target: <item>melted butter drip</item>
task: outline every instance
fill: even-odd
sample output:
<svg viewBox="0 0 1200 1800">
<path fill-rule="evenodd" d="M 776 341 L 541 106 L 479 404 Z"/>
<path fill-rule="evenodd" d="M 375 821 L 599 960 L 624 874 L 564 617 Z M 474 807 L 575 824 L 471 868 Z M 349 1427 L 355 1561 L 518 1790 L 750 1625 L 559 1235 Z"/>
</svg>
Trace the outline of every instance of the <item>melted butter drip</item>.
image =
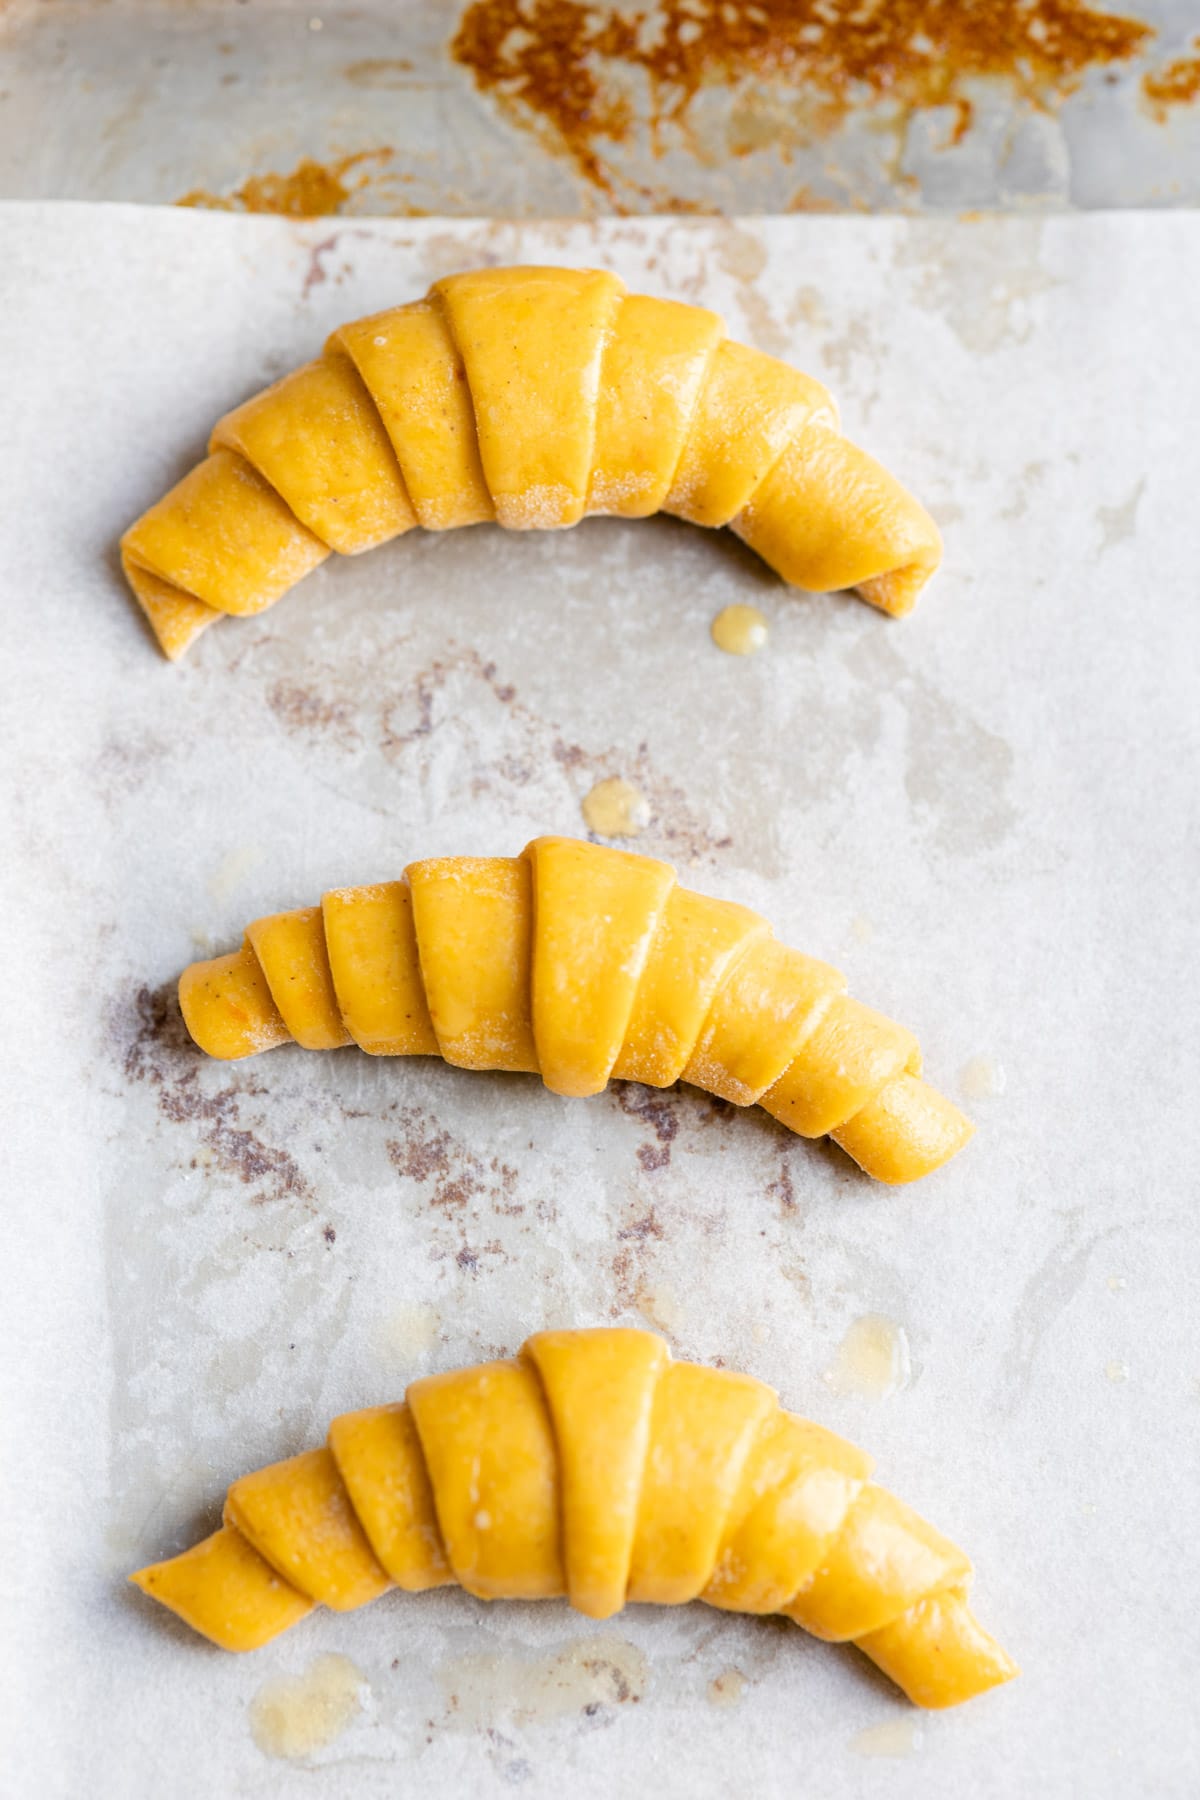
<svg viewBox="0 0 1200 1800">
<path fill-rule="evenodd" d="M 960 1071 L 959 1078 L 960 1088 L 965 1097 L 977 1100 L 995 1097 L 1004 1091 L 1006 1080 L 1004 1069 L 985 1056 L 977 1056 L 968 1060 Z"/>
<path fill-rule="evenodd" d="M 768 626 L 766 618 L 758 608 L 742 604 L 733 604 L 726 607 L 713 618 L 710 630 L 713 641 L 719 649 L 731 655 L 746 656 L 755 654 L 767 644 Z"/>
<path fill-rule="evenodd" d="M 209 878 L 208 887 L 211 898 L 219 903 L 229 899 L 263 860 L 263 850 L 257 845 L 245 845 L 230 851 L 222 859 Z"/>
<path fill-rule="evenodd" d="M 255 1743 L 266 1755 L 286 1760 L 300 1760 L 333 1742 L 362 1711 L 362 1690 L 369 1685 L 361 1671 L 345 1655 L 331 1654 L 318 1657 L 304 1675 L 277 1677 L 264 1683 L 250 1704 L 250 1728 Z"/>
<path fill-rule="evenodd" d="M 910 1379 L 911 1367 L 908 1340 L 904 1328 L 882 1315 L 869 1313 L 853 1321 L 842 1339 L 835 1362 L 822 1376 L 833 1393 L 840 1395 L 853 1395 L 875 1400 L 884 1399 L 904 1388 Z"/>
<path fill-rule="evenodd" d="M 602 1635 L 575 1640 L 553 1655 L 531 1659 L 485 1654 L 469 1655 L 443 1665 L 437 1674 L 454 1724 L 470 1729 L 492 1727 L 503 1719 L 519 1726 L 537 1725 L 579 1713 L 594 1713 L 598 1708 L 637 1703 L 645 1692 L 649 1673 L 643 1653 L 632 1643 L 616 1637 Z"/>
<path fill-rule="evenodd" d="M 649 808 L 644 796 L 634 785 L 619 777 L 609 777 L 596 783 L 581 803 L 583 817 L 590 830 L 603 837 L 638 837 L 649 821 Z"/>
<path fill-rule="evenodd" d="M 380 1322 L 376 1330 L 376 1341 L 381 1354 L 408 1368 L 426 1356 L 439 1341 L 441 1321 L 437 1310 L 429 1303 L 406 1304 Z"/>
<path fill-rule="evenodd" d="M 739 1705 L 743 1697 L 747 1684 L 746 1678 L 740 1670 L 732 1666 L 725 1669 L 709 1682 L 707 1689 L 707 1699 L 712 1706 L 722 1709 L 729 1709 Z"/>
<path fill-rule="evenodd" d="M 669 1285 L 664 1283 L 640 1289 L 636 1301 L 637 1309 L 647 1321 L 670 1336 L 678 1336 L 684 1320 L 683 1309 L 677 1294 Z"/>
<path fill-rule="evenodd" d="M 919 1752 L 923 1742 L 923 1731 L 918 1718 L 901 1716 L 864 1729 L 850 1739 L 849 1746 L 856 1754 L 870 1758 L 903 1758 Z"/>
</svg>

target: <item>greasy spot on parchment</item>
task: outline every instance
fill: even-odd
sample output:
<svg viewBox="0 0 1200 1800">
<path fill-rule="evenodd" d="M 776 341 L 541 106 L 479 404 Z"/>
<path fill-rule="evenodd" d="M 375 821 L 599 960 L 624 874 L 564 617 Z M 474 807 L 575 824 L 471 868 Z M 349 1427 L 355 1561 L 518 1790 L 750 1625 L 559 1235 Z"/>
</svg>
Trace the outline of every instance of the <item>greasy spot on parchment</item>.
<svg viewBox="0 0 1200 1800">
<path fill-rule="evenodd" d="M 437 1674 L 447 1707 L 447 1723 L 459 1729 L 481 1729 L 493 1734 L 500 1723 L 523 1730 L 577 1714 L 601 1724 L 611 1708 L 639 1703 L 646 1690 L 650 1673 L 643 1653 L 633 1643 L 608 1635 L 579 1638 L 547 1656 L 531 1658 L 475 1652 L 441 1665 Z"/>
<path fill-rule="evenodd" d="M 257 1747 L 267 1755 L 289 1761 L 302 1761 L 335 1740 L 362 1711 L 362 1693 L 369 1685 L 364 1674 L 345 1655 L 329 1654 L 317 1658 L 304 1674 L 276 1676 L 263 1684 L 252 1699 L 249 1714 L 251 1732 Z"/>
<path fill-rule="evenodd" d="M 1200 96 L 1200 35 L 1194 38 L 1191 51 L 1178 56 L 1159 69 L 1148 73 L 1142 78 L 1141 89 L 1152 116 L 1159 123 L 1165 122 L 1170 109 L 1192 103 Z"/>
<path fill-rule="evenodd" d="M 371 180 L 375 166 L 387 163 L 394 154 L 388 147 L 360 151 L 325 164 L 306 157 L 288 174 L 269 172 L 250 176 L 226 196 L 195 188 L 174 203 L 182 207 L 306 218 L 339 214 L 346 202 Z M 355 169 L 360 173 L 350 184 L 345 178 Z"/>
<path fill-rule="evenodd" d="M 290 1151 L 266 1142 L 242 1120 L 243 1103 L 267 1091 L 254 1075 L 231 1073 L 223 1086 L 211 1093 L 202 1085 L 201 1072 L 213 1066 L 203 1060 L 184 1027 L 173 983 L 156 989 L 140 986 L 130 1001 L 118 1008 L 113 1028 L 124 1077 L 130 1083 L 148 1083 L 154 1092 L 160 1114 L 173 1125 L 192 1125 L 204 1156 L 198 1160 L 236 1176 L 244 1185 L 256 1188 L 255 1201 L 301 1200 L 312 1205 L 312 1188 Z"/>
<path fill-rule="evenodd" d="M 925 220 L 914 220 L 895 249 L 896 267 L 914 271 L 913 296 L 917 304 L 942 318 L 971 353 L 987 354 L 1028 343 L 1037 328 L 1042 296 L 1061 285 L 1061 278 L 1043 265 L 1044 220 L 1034 217 L 1011 216 L 998 225 L 972 234 L 970 255 L 952 263 L 946 253 L 946 239 Z"/>
<path fill-rule="evenodd" d="M 598 7 L 576 0 L 476 0 L 466 8 L 450 47 L 452 57 L 470 72 L 477 87 L 570 156 L 580 173 L 611 197 L 615 181 L 600 146 L 625 144 L 644 121 L 656 152 L 662 151 L 664 126 L 686 127 L 692 103 L 703 89 L 768 84 L 805 100 L 810 131 L 833 130 L 857 107 L 888 108 L 903 115 L 922 108 L 950 105 L 956 113 L 951 141 L 959 141 L 972 122 L 969 83 L 982 77 L 1001 81 L 1024 101 L 1047 107 L 1075 91 L 1087 71 L 1136 56 L 1153 29 L 1135 18 L 1094 10 L 1079 0 L 895 0 L 865 7 L 860 0 L 668 0 L 642 9 Z M 742 123 L 731 142 L 749 152 L 761 145 Z"/>
</svg>

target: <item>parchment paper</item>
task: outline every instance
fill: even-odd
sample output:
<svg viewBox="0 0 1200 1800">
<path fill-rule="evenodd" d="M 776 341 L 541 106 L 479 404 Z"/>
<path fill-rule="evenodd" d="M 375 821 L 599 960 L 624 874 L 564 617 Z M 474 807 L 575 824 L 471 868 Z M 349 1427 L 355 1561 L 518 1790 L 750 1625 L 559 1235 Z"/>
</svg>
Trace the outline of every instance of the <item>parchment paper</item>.
<svg viewBox="0 0 1200 1800">
<path fill-rule="evenodd" d="M 1031 221 L 649 221 L 537 228 L 438 222 L 289 222 L 71 206 L 0 209 L 5 997 L 4 1697 L 12 1717 L 0 1788 L 20 1796 L 573 1794 L 1193 1795 L 1198 1780 L 1196 1479 L 1200 1394 L 1196 1201 L 1197 620 L 1200 221 L 1158 216 Z M 880 1476 L 973 1554 L 980 1614 L 1025 1665 L 1018 1684 L 908 1736 L 904 1703 L 857 1657 L 768 1622 L 642 1608 L 595 1627 L 556 1604 L 482 1606 L 456 1591 L 319 1616 L 251 1659 L 216 1654 L 124 1585 L 125 1573 L 210 1529 L 230 1478 L 320 1440 L 334 1413 L 396 1396 L 414 1374 L 508 1351 L 538 1326 L 653 1317 L 682 1354 L 748 1368 L 877 1455 Z M 335 559 L 257 622 L 219 624 L 177 669 L 158 658 L 114 569 L 118 532 L 196 456 L 220 411 L 320 347 L 327 329 L 478 260 L 610 261 L 632 285 L 716 304 L 737 332 L 828 380 L 856 434 L 926 496 L 947 534 L 947 564 L 911 620 L 894 624 L 852 599 L 793 596 L 732 541 L 669 522 L 589 524 L 561 536 L 415 535 L 357 561 Z M 786 940 L 841 964 L 857 994 L 918 1030 L 932 1079 L 969 1099 L 979 1137 L 946 1173 L 899 1193 L 869 1185 L 840 1155 L 688 1093 L 557 1101 L 532 1081 L 289 1049 L 232 1067 L 201 1061 L 174 1020 L 169 984 L 201 948 L 234 946 L 246 920 L 438 852 L 513 852 L 538 830 L 581 831 L 580 798 L 605 774 L 636 781 L 654 812 L 639 847 L 673 858 L 691 883 L 763 909 Z M 262 1685 L 336 1653 L 361 1673 L 347 1729 L 298 1763 L 271 1758 L 251 1733 Z M 851 1322 L 876 1312 L 905 1329 L 912 1379 L 885 1402 L 834 1393 L 823 1379 Z M 707 625 L 734 598 L 764 609 L 772 639 L 752 661 L 720 656 Z"/>
</svg>

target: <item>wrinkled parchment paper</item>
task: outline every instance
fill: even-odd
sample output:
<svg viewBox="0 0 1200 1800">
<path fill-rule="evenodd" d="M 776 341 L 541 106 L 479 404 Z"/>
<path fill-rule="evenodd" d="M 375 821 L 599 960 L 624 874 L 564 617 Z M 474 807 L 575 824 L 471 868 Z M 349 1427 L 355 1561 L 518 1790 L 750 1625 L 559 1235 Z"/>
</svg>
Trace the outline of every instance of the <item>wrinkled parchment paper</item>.
<svg viewBox="0 0 1200 1800">
<path fill-rule="evenodd" d="M 1198 1323 L 1197 872 L 1200 221 L 1162 216 L 989 221 L 647 221 L 538 228 L 447 222 L 277 221 L 71 205 L 0 209 L 4 856 L 4 1610 L 5 1792 L 41 1796 L 733 1794 L 849 1796 L 1182 1795 L 1196 1792 Z M 880 1476 L 973 1554 L 980 1614 L 1025 1665 L 1021 1682 L 956 1714 L 919 1721 L 860 1658 L 769 1622 L 643 1608 L 596 1627 L 559 1605 L 480 1605 L 457 1592 L 387 1600 L 356 1616 L 320 1615 L 252 1659 L 218 1655 L 124 1585 L 125 1574 L 209 1530 L 234 1475 L 319 1441 L 332 1414 L 399 1395 L 411 1375 L 510 1350 L 539 1325 L 653 1319 L 681 1354 L 746 1367 L 877 1455 Z M 328 329 L 478 260 L 610 261 L 631 284 L 720 306 L 734 330 L 829 381 L 855 434 L 926 497 L 946 532 L 947 563 L 912 619 L 895 624 L 854 600 L 791 595 L 734 542 L 672 522 L 590 523 L 566 535 L 409 537 L 357 561 L 334 559 L 259 621 L 221 623 L 174 669 L 157 656 L 114 566 L 118 532 L 198 455 L 219 412 L 319 348 Z M 232 1067 L 202 1062 L 182 1038 L 169 984 L 194 955 L 234 945 L 246 920 L 440 852 L 513 852 L 538 831 L 581 831 L 580 800 L 606 774 L 634 781 L 653 814 L 638 847 L 672 858 L 693 885 L 759 906 L 787 940 L 843 966 L 855 992 L 920 1033 L 930 1074 L 976 1115 L 978 1139 L 946 1173 L 900 1193 L 871 1186 L 840 1155 L 698 1097 L 623 1088 L 588 1104 L 552 1099 L 534 1081 L 289 1049 Z M 909 1385 L 876 1402 L 823 1381 L 851 1324 L 875 1313 L 905 1331 Z M 284 1676 L 293 1714 L 324 1692 L 328 1743 L 281 1761 L 261 1690 Z M 770 647 L 749 661 L 716 652 L 707 625 L 735 598 L 766 612 Z"/>
</svg>

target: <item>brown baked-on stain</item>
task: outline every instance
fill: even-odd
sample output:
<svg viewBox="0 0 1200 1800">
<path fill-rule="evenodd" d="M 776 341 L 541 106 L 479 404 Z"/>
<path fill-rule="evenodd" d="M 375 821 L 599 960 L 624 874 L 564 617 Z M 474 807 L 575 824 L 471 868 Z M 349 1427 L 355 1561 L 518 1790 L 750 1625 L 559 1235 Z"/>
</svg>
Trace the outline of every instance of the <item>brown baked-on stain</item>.
<svg viewBox="0 0 1200 1800">
<path fill-rule="evenodd" d="M 422 1190 L 421 1200 L 432 1216 L 427 1253 L 434 1262 L 452 1261 L 460 1272 L 475 1277 L 513 1259 L 514 1253 L 495 1233 L 497 1218 L 524 1218 L 517 1232 L 541 1235 L 556 1216 L 556 1205 L 548 1196 L 521 1195 L 519 1171 L 496 1156 L 484 1157 L 464 1143 L 417 1105 L 394 1105 L 393 1111 L 399 1135 L 386 1139 L 386 1152 L 395 1172 Z"/>
<path fill-rule="evenodd" d="M 637 10 L 592 6 L 577 0 L 473 0 L 461 17 L 449 54 L 522 123 L 532 124 L 570 155 L 581 174 L 612 197 L 614 183 L 599 146 L 627 143 L 638 123 L 648 124 L 656 151 L 665 125 L 683 125 L 700 90 L 750 79 L 779 85 L 810 103 L 815 129 L 832 130 L 855 108 L 888 105 L 905 113 L 941 105 L 955 108 L 952 142 L 961 139 L 973 119 L 967 84 L 982 77 L 1002 81 L 1023 100 L 1045 107 L 1073 93 L 1088 70 L 1129 60 L 1154 32 L 1137 18 L 1095 10 L 1080 0 L 670 0 Z M 631 92 L 631 77 L 649 84 L 648 112 L 641 111 Z"/>
<path fill-rule="evenodd" d="M 1194 102 L 1200 95 L 1200 35 L 1194 38 L 1191 51 L 1174 58 L 1158 70 L 1149 72 L 1143 77 L 1141 85 L 1142 93 L 1156 122 L 1165 122 L 1170 109 Z"/>
<path fill-rule="evenodd" d="M 182 207 L 305 218 L 337 215 L 350 197 L 369 183 L 377 169 L 368 165 L 386 164 L 394 154 L 390 147 L 360 151 L 326 164 L 306 157 L 288 175 L 271 172 L 250 176 L 229 195 L 217 195 L 202 189 L 194 189 L 174 202 Z M 359 169 L 359 178 L 347 183 L 346 176 Z"/>
<path fill-rule="evenodd" d="M 422 84 L 409 82 L 408 77 L 414 73 L 415 65 L 411 60 L 401 57 L 359 59 L 345 66 L 342 71 L 343 78 L 355 87 L 393 89 Z"/>
<path fill-rule="evenodd" d="M 160 1113 L 173 1124 L 191 1124 L 214 1164 L 257 1190 L 252 1197 L 257 1203 L 287 1199 L 304 1201 L 312 1211 L 312 1188 L 289 1150 L 268 1144 L 241 1122 L 241 1102 L 266 1091 L 253 1075 L 236 1076 L 215 1092 L 206 1092 L 199 1079 L 204 1065 L 184 1025 L 173 982 L 157 989 L 141 986 L 133 997 L 131 1022 L 117 1027 L 123 1038 L 122 1068 L 127 1082 L 147 1082 L 154 1091 Z"/>
<path fill-rule="evenodd" d="M 782 1212 L 786 1213 L 794 1211 L 797 1204 L 795 1186 L 787 1158 L 783 1156 L 780 1161 L 779 1172 L 776 1178 L 767 1184 L 766 1192 L 778 1201 Z"/>
<path fill-rule="evenodd" d="M 327 734 L 335 736 L 348 749 L 355 748 L 360 740 L 357 724 L 357 709 L 353 700 L 345 695 L 329 697 L 313 686 L 286 679 L 278 679 L 268 690 L 266 696 L 267 705 L 280 724 L 290 733 Z"/>
<path fill-rule="evenodd" d="M 622 1113 L 637 1120 L 650 1130 L 651 1137 L 638 1146 L 636 1153 L 639 1164 L 645 1172 L 652 1173 L 670 1164 L 672 1145 L 679 1131 L 678 1096 L 674 1090 L 653 1089 L 634 1082 L 616 1082 L 612 1090 Z"/>
</svg>

